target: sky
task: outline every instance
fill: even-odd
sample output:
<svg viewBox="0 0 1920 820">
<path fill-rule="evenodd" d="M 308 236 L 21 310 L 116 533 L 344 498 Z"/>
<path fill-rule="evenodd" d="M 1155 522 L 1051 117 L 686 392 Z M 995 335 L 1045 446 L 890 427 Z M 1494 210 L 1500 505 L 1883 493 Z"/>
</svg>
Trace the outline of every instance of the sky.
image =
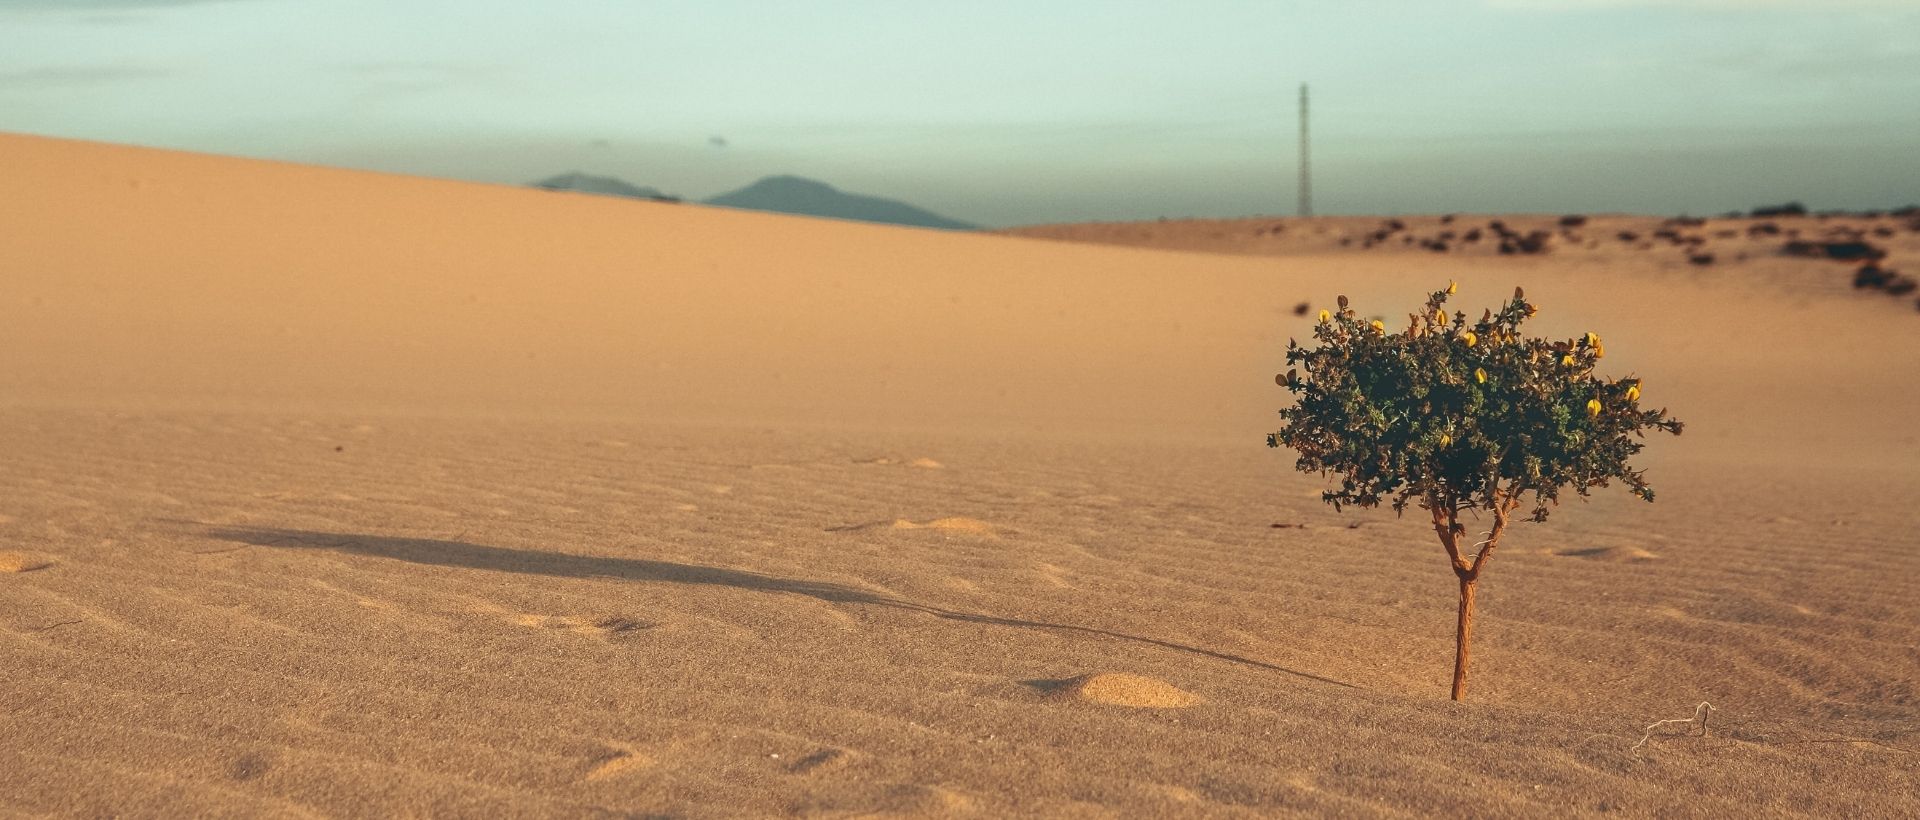
<svg viewBox="0 0 1920 820">
<path fill-rule="evenodd" d="M 1920 201 L 1920 0 L 1352 0 L 1161 0 L 980 0 L 934 3 L 881 0 L 0 0 L 0 130 L 515 185 L 579 169 L 698 200 L 777 174 L 796 174 L 986 225 L 1294 213 L 1297 193 L 1298 88 L 1310 84 L 1314 211 L 1325 214 L 1492 212 L 1711 214 L 1797 199 L 1819 210 L 1888 208 Z"/>
</svg>

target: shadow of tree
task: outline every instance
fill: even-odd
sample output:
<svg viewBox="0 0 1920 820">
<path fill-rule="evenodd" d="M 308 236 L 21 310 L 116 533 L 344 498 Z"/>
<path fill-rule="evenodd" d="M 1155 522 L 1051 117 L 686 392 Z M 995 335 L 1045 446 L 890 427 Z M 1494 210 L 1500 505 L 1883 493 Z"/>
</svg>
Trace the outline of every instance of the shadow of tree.
<svg viewBox="0 0 1920 820">
<path fill-rule="evenodd" d="M 1354 688 L 1352 684 L 1231 654 L 1154 638 L 1130 635 L 1105 629 L 964 612 L 922 604 L 843 584 L 783 577 L 748 571 L 648 559 L 598 557 L 505 548 L 459 541 L 282 529 L 226 527 L 206 531 L 209 537 L 248 545 L 321 549 L 431 565 L 561 577 L 722 586 L 755 591 L 798 594 L 833 603 L 874 605 L 919 612 L 954 621 L 1018 628 L 1078 633 L 1149 645 L 1278 672 L 1323 683 Z"/>
</svg>

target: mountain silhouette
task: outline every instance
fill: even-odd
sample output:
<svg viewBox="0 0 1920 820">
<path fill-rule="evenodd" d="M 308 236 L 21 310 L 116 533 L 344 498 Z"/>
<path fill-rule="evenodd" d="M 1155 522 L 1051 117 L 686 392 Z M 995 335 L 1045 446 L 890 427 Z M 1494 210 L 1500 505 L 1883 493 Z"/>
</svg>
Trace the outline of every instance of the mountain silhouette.
<svg viewBox="0 0 1920 820">
<path fill-rule="evenodd" d="M 653 188 L 633 185 L 617 178 L 591 175 L 575 171 L 545 179 L 531 184 L 535 187 L 548 190 L 565 191 L 671 202 L 681 201 L 679 197 L 665 194 Z"/>
<path fill-rule="evenodd" d="M 978 226 L 945 217 L 896 200 L 847 193 L 821 182 L 794 176 L 774 176 L 761 179 L 743 188 L 704 200 L 704 204 L 744 209 L 857 221 L 952 230 L 976 230 Z"/>
</svg>

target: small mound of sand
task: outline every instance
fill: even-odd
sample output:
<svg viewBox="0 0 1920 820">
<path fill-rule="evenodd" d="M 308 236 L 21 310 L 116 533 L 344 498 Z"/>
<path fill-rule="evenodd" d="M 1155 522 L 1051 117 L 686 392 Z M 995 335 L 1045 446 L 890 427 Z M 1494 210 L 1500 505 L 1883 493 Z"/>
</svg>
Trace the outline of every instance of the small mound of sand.
<svg viewBox="0 0 1920 820">
<path fill-rule="evenodd" d="M 1569 550 L 1556 553 L 1561 556 L 1574 557 L 1617 562 L 1642 562 L 1657 559 L 1658 555 L 1644 549 L 1635 547 L 1608 547 L 1577 550 Z"/>
<path fill-rule="evenodd" d="M 1054 691 L 1055 696 L 1073 698 L 1102 704 L 1141 708 L 1184 708 L 1200 702 L 1198 697 L 1158 679 L 1125 673 L 1097 673 L 1072 678 L 1062 682 Z"/>
<path fill-rule="evenodd" d="M 925 457 L 916 458 L 909 461 L 905 461 L 892 457 L 883 456 L 863 459 L 855 459 L 853 463 L 867 465 L 891 465 L 904 464 L 911 467 L 927 469 L 939 469 L 945 467 L 942 463 L 933 459 Z"/>
<path fill-rule="evenodd" d="M 896 519 L 891 526 L 895 529 L 930 529 L 988 534 L 993 533 L 993 527 L 986 522 L 966 517 L 945 517 L 923 522 L 916 522 L 904 519 Z"/>
<path fill-rule="evenodd" d="M 651 766 L 654 762 L 650 757 L 629 744 L 609 741 L 604 749 L 589 761 L 591 767 L 584 776 L 585 780 L 592 781 L 606 779 L 634 769 Z"/>
<path fill-rule="evenodd" d="M 42 558 L 30 553 L 19 551 L 0 551 L 0 572 L 13 573 L 27 572 L 44 568 L 52 565 L 52 561 Z"/>
<path fill-rule="evenodd" d="M 854 760 L 856 754 L 845 749 L 828 747 L 818 750 L 802 757 L 789 766 L 789 771 L 798 774 L 824 773 L 837 770 L 845 767 Z"/>
</svg>

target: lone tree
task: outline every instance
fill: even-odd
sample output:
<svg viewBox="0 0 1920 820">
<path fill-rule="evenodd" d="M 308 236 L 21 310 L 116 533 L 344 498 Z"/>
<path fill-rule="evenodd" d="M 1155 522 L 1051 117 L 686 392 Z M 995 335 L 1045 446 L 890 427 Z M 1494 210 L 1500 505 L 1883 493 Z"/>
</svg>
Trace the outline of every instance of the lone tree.
<svg viewBox="0 0 1920 820">
<path fill-rule="evenodd" d="M 1517 510 L 1531 502 L 1531 521 L 1544 521 L 1566 487 L 1583 497 L 1617 479 L 1647 502 L 1655 497 L 1642 472 L 1627 467 L 1649 429 L 1680 434 L 1683 425 L 1662 410 L 1641 410 L 1639 379 L 1604 380 L 1592 372 L 1606 351 L 1596 334 L 1563 341 L 1521 337 L 1520 326 L 1537 311 L 1517 287 L 1512 300 L 1470 324 L 1463 313 L 1446 314 L 1445 305 L 1456 285 L 1431 294 L 1403 332 L 1388 333 L 1383 322 L 1360 320 L 1341 295 L 1338 312 L 1321 311 L 1313 348 L 1288 342 L 1288 371 L 1275 379 L 1299 399 L 1280 413 L 1287 424 L 1267 438 L 1270 447 L 1285 445 L 1299 452 L 1298 469 L 1338 478 L 1339 486 L 1322 494 L 1337 510 L 1346 505 L 1376 507 L 1386 500 L 1400 514 L 1411 502 L 1426 510 L 1460 585 L 1452 700 L 1464 699 L 1476 585 Z M 1485 510 L 1493 520 L 1483 538 L 1470 540 L 1460 518 Z"/>
</svg>

